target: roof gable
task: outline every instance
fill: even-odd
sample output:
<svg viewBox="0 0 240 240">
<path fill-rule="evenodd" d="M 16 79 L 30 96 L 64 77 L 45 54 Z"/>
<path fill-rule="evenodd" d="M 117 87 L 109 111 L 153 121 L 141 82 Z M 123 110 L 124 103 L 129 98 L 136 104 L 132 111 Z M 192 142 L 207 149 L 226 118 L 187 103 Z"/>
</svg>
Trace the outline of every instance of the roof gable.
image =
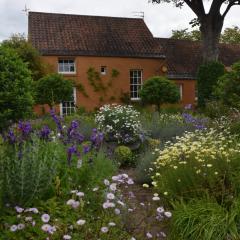
<svg viewBox="0 0 240 240">
<path fill-rule="evenodd" d="M 44 55 L 78 55 L 101 56 L 146 57 L 163 57 L 162 51 L 160 46 L 156 46 L 155 41 L 151 33 L 142 19 L 129 18 L 105 17 L 76 15 L 49 13 L 30 12 L 29 15 L 29 37 L 34 47 L 35 47 Z"/>
</svg>

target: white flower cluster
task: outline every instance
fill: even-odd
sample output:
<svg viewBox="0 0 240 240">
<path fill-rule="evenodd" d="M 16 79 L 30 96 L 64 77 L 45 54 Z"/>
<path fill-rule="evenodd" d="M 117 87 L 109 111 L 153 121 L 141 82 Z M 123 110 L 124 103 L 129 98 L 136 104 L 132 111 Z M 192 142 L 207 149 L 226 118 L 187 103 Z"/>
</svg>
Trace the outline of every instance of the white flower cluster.
<svg viewBox="0 0 240 240">
<path fill-rule="evenodd" d="M 142 127 L 139 118 L 140 114 L 129 105 L 126 106 L 113 104 L 111 105 L 105 105 L 101 107 L 99 111 L 96 115 L 95 120 L 98 125 L 98 127 L 105 135 L 109 139 L 116 140 L 120 143 L 128 143 L 136 141 L 139 137 L 142 131 Z"/>
</svg>

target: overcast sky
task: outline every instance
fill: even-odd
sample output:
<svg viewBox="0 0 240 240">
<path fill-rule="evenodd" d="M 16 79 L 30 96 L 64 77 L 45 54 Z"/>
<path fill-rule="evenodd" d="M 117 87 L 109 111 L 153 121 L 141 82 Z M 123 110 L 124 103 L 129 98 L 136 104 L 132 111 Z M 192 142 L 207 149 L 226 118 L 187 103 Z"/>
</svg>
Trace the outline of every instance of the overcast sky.
<svg viewBox="0 0 240 240">
<path fill-rule="evenodd" d="M 25 4 L 30 11 L 69 13 L 85 15 L 113 16 L 120 17 L 134 17 L 135 11 L 139 12 L 143 11 L 145 15 L 145 21 L 155 37 L 167 37 L 171 36 L 171 29 L 178 29 L 189 28 L 189 23 L 195 16 L 187 6 L 182 9 L 177 9 L 171 4 L 167 4 L 153 5 L 148 3 L 148 0 L 0 0 L 0 41 L 9 37 L 13 33 L 27 33 L 27 15 L 22 11 L 25 7 Z M 225 21 L 224 28 L 236 25 L 240 27 L 240 19 L 239 17 L 240 7 L 237 6 L 232 8 Z"/>
</svg>

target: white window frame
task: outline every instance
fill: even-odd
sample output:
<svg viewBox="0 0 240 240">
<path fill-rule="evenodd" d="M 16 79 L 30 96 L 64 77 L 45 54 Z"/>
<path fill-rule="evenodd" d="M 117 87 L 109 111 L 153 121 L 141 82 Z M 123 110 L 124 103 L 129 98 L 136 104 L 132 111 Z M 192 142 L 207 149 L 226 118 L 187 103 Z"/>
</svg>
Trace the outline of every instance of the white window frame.
<svg viewBox="0 0 240 240">
<path fill-rule="evenodd" d="M 73 101 L 68 101 L 61 103 L 60 104 L 60 115 L 62 116 L 66 116 L 71 115 L 71 114 L 76 112 L 77 97 L 76 94 L 76 89 L 74 86 L 73 91 Z M 69 109 L 71 109 L 69 115 L 68 113 L 66 114 L 62 113 L 65 111 L 63 110 L 64 108 Z M 70 108 L 68 105 L 68 107 L 64 107 L 64 104 L 70 104 Z M 73 102 L 74 106 L 72 109 L 71 105 Z"/>
<path fill-rule="evenodd" d="M 143 76 L 143 70 L 141 69 L 131 69 L 130 72 L 130 98 L 132 101 L 136 101 L 140 100 L 139 94 L 139 90 L 142 88 Z M 134 88 L 134 86 L 138 88 L 137 89 L 136 91 L 132 91 L 131 89 L 132 85 Z M 134 93 L 137 93 L 137 96 L 132 97 L 132 94 L 135 95 Z M 133 75 L 132 77 L 132 73 L 133 71 Z M 139 75 L 140 72 L 140 77 Z M 134 76 L 135 75 L 137 76 Z"/>
<path fill-rule="evenodd" d="M 183 84 L 181 83 L 182 84 L 177 84 L 178 88 L 179 88 L 180 100 L 181 102 L 183 99 Z"/>
<path fill-rule="evenodd" d="M 63 74 L 76 74 L 76 64 L 74 59 L 63 59 L 59 58 L 58 61 L 58 73 Z M 65 64 L 69 70 L 70 71 L 64 71 L 64 68 Z M 63 66 L 62 68 L 63 70 L 63 71 L 60 71 L 60 64 L 64 65 Z M 71 66 L 74 66 L 74 71 L 71 71 Z M 63 63 L 60 63 L 60 61 L 63 61 Z M 72 62 L 73 60 L 73 64 Z"/>
<path fill-rule="evenodd" d="M 100 71 L 101 71 L 101 75 L 106 75 L 107 73 L 107 67 L 105 66 L 101 66 Z M 102 71 L 103 70 L 105 71 Z"/>
</svg>

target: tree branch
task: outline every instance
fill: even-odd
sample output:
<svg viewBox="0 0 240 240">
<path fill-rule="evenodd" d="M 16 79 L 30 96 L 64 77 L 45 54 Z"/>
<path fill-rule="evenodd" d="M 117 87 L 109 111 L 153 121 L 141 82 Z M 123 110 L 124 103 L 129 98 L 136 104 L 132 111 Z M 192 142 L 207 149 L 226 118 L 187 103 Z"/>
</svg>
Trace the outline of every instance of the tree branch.
<svg viewBox="0 0 240 240">
<path fill-rule="evenodd" d="M 184 0 L 185 2 L 192 10 L 198 17 L 199 18 L 203 16 L 204 14 L 205 16 L 205 11 L 204 7 L 203 0 Z"/>
<path fill-rule="evenodd" d="M 240 5 L 240 0 L 235 1 L 237 0 L 235 0 L 231 0 L 233 1 L 229 1 L 229 3 L 226 9 L 222 15 L 223 18 L 225 18 L 225 17 L 231 8 L 232 7 L 235 5 Z"/>
</svg>

